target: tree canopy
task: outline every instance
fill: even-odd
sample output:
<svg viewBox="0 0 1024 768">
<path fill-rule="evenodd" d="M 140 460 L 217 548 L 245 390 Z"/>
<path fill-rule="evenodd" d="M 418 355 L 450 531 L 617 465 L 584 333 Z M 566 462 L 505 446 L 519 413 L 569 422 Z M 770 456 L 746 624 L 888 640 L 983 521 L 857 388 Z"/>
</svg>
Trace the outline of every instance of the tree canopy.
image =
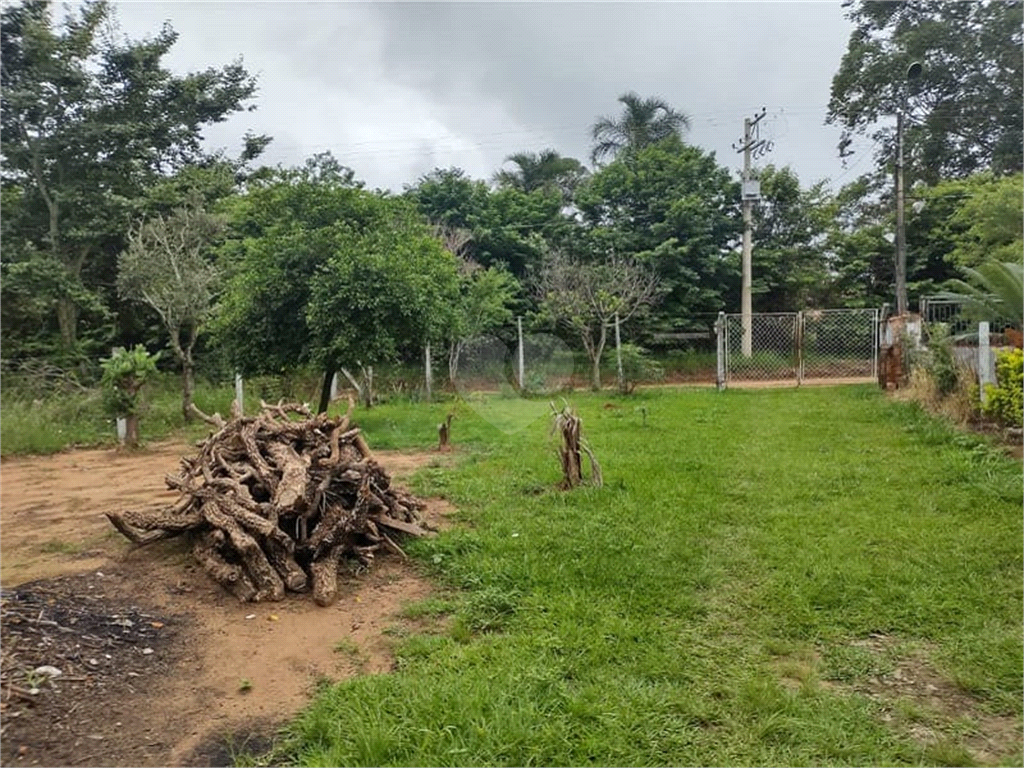
<svg viewBox="0 0 1024 768">
<path fill-rule="evenodd" d="M 618 100 L 624 107 L 619 117 L 599 117 L 590 130 L 594 143 L 591 160 L 596 163 L 609 156 L 616 156 L 624 149 L 638 150 L 670 137 L 680 137 L 683 130 L 689 128 L 690 120 L 689 116 L 672 108 L 662 99 L 655 97 L 642 98 L 633 91 L 620 96 Z"/>
<path fill-rule="evenodd" d="M 48 260 L 49 267 L 29 270 L 35 280 L 50 280 L 47 291 L 65 355 L 76 355 L 80 315 L 91 307 L 103 283 L 111 284 L 116 254 L 122 250 L 128 228 L 140 210 L 146 189 L 177 169 L 211 160 L 201 146 L 201 129 L 245 108 L 257 89 L 255 80 L 239 62 L 177 77 L 161 63 L 178 38 L 167 24 L 153 37 L 134 42 L 116 35 L 112 7 L 104 0 L 88 2 L 58 25 L 53 24 L 47 0 L 29 0 L 5 7 L 0 18 L 0 134 L 5 202 L 14 201 L 13 217 L 5 222 L 6 233 L 24 260 Z M 249 137 L 245 153 L 257 153 L 265 143 L 265 137 Z"/>
<path fill-rule="evenodd" d="M 840 150 L 847 148 L 854 134 L 870 133 L 882 148 L 878 157 L 883 163 L 892 157 L 891 128 L 879 128 L 880 122 L 902 110 L 907 114 L 906 141 L 909 171 L 930 183 L 990 169 L 999 174 L 1020 171 L 1024 162 L 1024 140 L 1021 117 L 1024 112 L 1024 61 L 1022 57 L 1022 2 L 944 2 L 940 0 L 910 0 L 906 2 L 879 2 L 856 0 L 846 3 L 848 17 L 855 25 L 839 69 L 833 79 L 827 121 L 843 128 Z M 908 67 L 915 62 L 921 65 L 919 77 L 908 80 Z"/>
</svg>

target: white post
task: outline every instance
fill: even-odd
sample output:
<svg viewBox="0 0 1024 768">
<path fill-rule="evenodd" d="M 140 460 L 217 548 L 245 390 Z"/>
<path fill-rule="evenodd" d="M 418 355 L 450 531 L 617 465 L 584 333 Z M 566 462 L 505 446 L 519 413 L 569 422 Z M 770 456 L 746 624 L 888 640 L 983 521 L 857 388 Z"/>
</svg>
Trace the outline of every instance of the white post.
<svg viewBox="0 0 1024 768">
<path fill-rule="evenodd" d="M 243 381 L 242 377 L 240 373 L 235 373 L 235 396 L 238 412 L 240 416 L 244 414 L 244 404 Z"/>
<path fill-rule="evenodd" d="M 724 390 L 726 386 L 726 369 L 725 354 L 726 350 L 725 341 L 725 325 L 726 321 L 724 312 L 720 312 L 715 326 L 717 347 L 716 380 L 717 389 L 720 391 Z"/>
<path fill-rule="evenodd" d="M 333 401 L 338 398 L 339 384 L 339 376 L 338 372 L 335 372 L 332 378 L 330 388 L 330 400 Z"/>
<path fill-rule="evenodd" d="M 979 324 L 978 349 L 978 356 L 977 365 L 980 395 L 981 402 L 985 404 L 987 395 L 985 389 L 987 384 L 994 384 L 995 380 L 989 339 L 990 323 L 982 320 Z"/>
<path fill-rule="evenodd" d="M 119 444 L 124 445 L 127 433 L 127 422 L 125 417 L 116 417 L 116 430 Z"/>
<path fill-rule="evenodd" d="M 524 390 L 524 351 L 522 329 L 522 317 L 517 317 L 518 341 L 518 382 L 520 391 Z"/>
<path fill-rule="evenodd" d="M 425 380 L 426 398 L 427 402 L 431 402 L 432 390 L 432 373 L 431 350 L 431 346 L 428 341 L 425 348 Z"/>
<path fill-rule="evenodd" d="M 624 375 L 621 351 L 620 329 L 619 316 L 617 312 L 615 314 L 615 336 L 616 348 L 618 385 L 620 393 L 625 393 L 625 388 Z"/>
</svg>

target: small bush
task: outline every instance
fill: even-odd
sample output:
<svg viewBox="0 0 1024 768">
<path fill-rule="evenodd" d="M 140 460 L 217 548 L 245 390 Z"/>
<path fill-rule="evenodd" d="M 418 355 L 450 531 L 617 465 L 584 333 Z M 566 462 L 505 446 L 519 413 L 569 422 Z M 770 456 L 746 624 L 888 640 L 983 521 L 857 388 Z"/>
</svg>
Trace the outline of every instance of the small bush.
<svg viewBox="0 0 1024 768">
<path fill-rule="evenodd" d="M 640 346 L 626 343 L 621 346 L 621 352 L 624 382 L 622 388 L 624 394 L 631 393 L 639 382 L 657 382 L 664 378 L 664 368 L 652 356 L 648 350 Z"/>
<path fill-rule="evenodd" d="M 1015 349 L 1008 352 L 1002 352 L 997 355 L 996 364 L 997 386 L 986 386 L 986 401 L 982 408 L 984 415 L 1006 426 L 1020 427 L 1024 421 L 1024 352 L 1020 349 Z"/>
</svg>

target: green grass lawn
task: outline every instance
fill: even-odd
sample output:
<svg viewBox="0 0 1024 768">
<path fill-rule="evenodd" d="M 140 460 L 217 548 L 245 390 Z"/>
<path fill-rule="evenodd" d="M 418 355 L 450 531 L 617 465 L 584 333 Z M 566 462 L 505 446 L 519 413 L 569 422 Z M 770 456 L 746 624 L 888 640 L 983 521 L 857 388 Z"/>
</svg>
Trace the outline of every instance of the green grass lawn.
<svg viewBox="0 0 1024 768">
<path fill-rule="evenodd" d="M 604 467 L 605 488 L 557 492 L 558 465 L 543 415 L 519 433 L 496 429 L 460 402 L 452 433 L 463 459 L 455 469 L 427 468 L 417 477 L 417 492 L 447 496 L 459 507 L 462 527 L 408 547 L 439 585 L 439 595 L 411 612 L 448 618 L 396 640 L 397 671 L 327 686 L 288 730 L 272 760 L 308 765 L 464 765 L 967 764 L 984 761 L 1021 765 L 1022 631 L 1022 466 L 974 437 L 964 436 L 869 387 L 766 391 L 658 390 L 626 400 L 574 394 L 587 433 Z M 384 407 L 357 415 L 374 447 L 426 447 L 450 404 Z M 886 688 L 897 672 L 916 681 Z M 1001 728 L 1004 738 L 986 746 L 984 736 Z"/>
</svg>

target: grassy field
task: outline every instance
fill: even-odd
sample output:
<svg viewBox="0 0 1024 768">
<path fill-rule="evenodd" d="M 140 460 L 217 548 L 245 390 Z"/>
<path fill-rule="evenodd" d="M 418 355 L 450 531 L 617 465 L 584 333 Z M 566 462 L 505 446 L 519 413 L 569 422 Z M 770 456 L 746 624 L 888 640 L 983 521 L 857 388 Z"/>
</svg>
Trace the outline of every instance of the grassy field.
<svg viewBox="0 0 1024 768">
<path fill-rule="evenodd" d="M 926 764 L 1021 763 L 1022 629 L 1022 467 L 975 437 L 961 435 L 909 405 L 889 401 L 870 386 L 827 389 L 758 391 L 662 390 L 627 399 L 574 395 L 606 477 L 605 488 L 557 492 L 558 468 L 542 411 L 503 412 L 497 429 L 462 402 L 452 431 L 463 456 L 457 469 L 428 468 L 418 476 L 418 492 L 448 496 L 459 508 L 463 527 L 410 547 L 440 586 L 437 597 L 409 610 L 423 621 L 423 632 L 396 638 L 397 671 L 327 686 L 289 730 L 272 760 L 307 765 Z M 451 406 L 393 406 L 358 415 L 375 447 L 424 447 L 432 444 L 435 424 Z"/>
</svg>

